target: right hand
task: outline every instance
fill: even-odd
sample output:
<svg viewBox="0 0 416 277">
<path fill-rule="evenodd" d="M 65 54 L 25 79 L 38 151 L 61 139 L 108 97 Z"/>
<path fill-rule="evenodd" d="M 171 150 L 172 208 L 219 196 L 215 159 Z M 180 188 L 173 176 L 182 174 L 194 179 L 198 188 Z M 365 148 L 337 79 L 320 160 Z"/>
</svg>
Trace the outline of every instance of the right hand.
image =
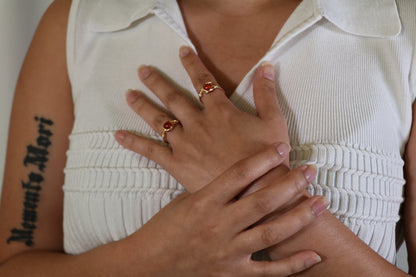
<svg viewBox="0 0 416 277">
<path fill-rule="evenodd" d="M 168 133 L 167 137 L 170 147 L 148 138 L 143 134 L 137 135 L 127 131 L 120 131 L 116 133 L 116 139 L 122 146 L 154 161 L 165 169 L 189 192 L 195 192 L 213 180 L 233 164 L 261 150 L 266 146 L 280 142 L 289 143 L 286 121 L 280 107 L 276 92 L 275 75 L 273 65 L 265 63 L 257 70 L 253 83 L 253 96 L 257 113 L 251 114 L 238 109 L 226 96 L 225 91 L 219 87 L 212 93 L 202 96 L 203 110 L 198 107 L 186 97 L 184 93 L 161 73 L 153 67 L 143 66 L 139 69 L 139 75 L 143 83 L 156 95 L 169 111 L 161 109 L 142 92 L 131 90 L 127 96 L 127 101 L 132 109 L 150 125 L 155 132 L 162 133 L 164 122 L 175 118 L 181 122 L 173 131 Z M 197 55 L 188 47 L 181 47 L 180 54 L 183 65 L 193 83 L 195 90 L 199 91 L 207 80 L 219 84 Z M 289 145 L 281 145 L 285 147 L 279 151 L 289 151 Z M 289 166 L 289 158 L 284 162 Z M 287 172 L 283 166 L 283 173 Z"/>
<path fill-rule="evenodd" d="M 313 197 L 304 201 L 294 208 L 275 219 L 267 223 L 252 227 L 258 221 L 273 211 L 286 209 L 286 204 L 309 184 L 305 176 L 306 166 L 295 169 L 277 182 L 236 201 L 237 196 L 253 182 L 283 162 L 284 158 L 278 152 L 275 146 L 271 146 L 262 151 L 237 163 L 205 187 L 192 194 L 186 193 L 176 198 L 133 235 L 128 238 L 136 252 L 142 253 L 140 259 L 146 266 L 146 272 L 143 276 L 199 277 L 200 276 L 287 276 L 304 270 L 319 262 L 320 258 L 316 253 L 310 250 L 301 251 L 288 258 L 270 262 L 251 261 L 251 254 L 276 244 L 288 238 L 309 224 L 327 208 L 327 200 L 322 197 Z"/>
</svg>

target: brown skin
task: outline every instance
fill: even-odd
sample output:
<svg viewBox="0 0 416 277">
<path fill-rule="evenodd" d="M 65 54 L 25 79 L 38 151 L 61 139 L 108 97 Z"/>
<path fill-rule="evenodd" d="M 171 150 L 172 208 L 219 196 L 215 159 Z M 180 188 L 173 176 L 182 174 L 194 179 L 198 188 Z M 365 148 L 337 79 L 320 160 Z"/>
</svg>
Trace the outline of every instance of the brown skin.
<svg viewBox="0 0 416 277">
<path fill-rule="evenodd" d="M 236 1 L 210 0 L 193 1 L 189 0 L 179 0 L 180 5 L 190 37 L 196 48 L 203 63 L 225 90 L 229 97 L 245 75 L 267 51 L 281 28 L 294 9 L 300 4 L 300 0 L 280 0 L 272 1 L 264 0 L 256 1 L 250 0 L 240 1 L 235 5 Z M 409 271 L 412 275 L 416 274 L 416 227 L 416 176 L 416 164 L 415 160 L 416 152 L 416 122 L 414 121 L 405 156 L 406 185 L 405 218 L 405 230 L 409 259 Z M 237 5 L 244 5 L 245 9 L 239 9 Z M 215 32 L 211 30 L 221 30 L 221 32 Z M 412 113 L 416 115 L 416 107 Z M 259 28 L 263 32 L 258 32 Z M 242 26 L 237 28 L 234 26 Z"/>
<path fill-rule="evenodd" d="M 65 165 L 68 139 L 74 120 L 70 84 L 68 77 L 65 53 L 66 27 L 71 0 L 57 0 L 50 7 L 43 17 L 37 30 L 23 66 L 17 87 L 13 107 L 5 174 L 0 212 L 0 276 L 166 276 L 166 272 L 180 276 L 210 276 L 215 273 L 225 276 L 236 273 L 240 276 L 286 276 L 317 263 L 317 255 L 312 251 L 303 251 L 285 260 L 272 263 L 254 263 L 249 260 L 251 250 L 267 247 L 262 237 L 272 229 L 274 225 L 265 225 L 261 228 L 247 229 L 256 221 L 269 212 L 254 207 L 285 208 L 285 201 L 291 199 L 298 191 L 291 189 L 291 182 L 302 183 L 305 188 L 307 183 L 302 170 L 294 171 L 279 183 L 244 201 L 228 202 L 236 197 L 251 182 L 282 162 L 287 157 L 279 155 L 274 146 L 268 148 L 262 155 L 253 157 L 252 164 L 247 160 L 232 168 L 223 176 L 206 187 L 209 193 L 186 194 L 176 199 L 136 233 L 120 241 L 101 246 L 77 256 L 66 255 L 63 251 L 62 217 L 63 201 L 62 185 L 64 181 L 63 169 Z M 21 181 L 26 179 L 31 171 L 38 171 L 36 165 L 23 165 L 27 146 L 36 143 L 40 133 L 35 116 L 43 117 L 52 120 L 53 124 L 47 128 L 51 132 L 45 169 L 41 174 L 43 179 L 37 203 L 33 245 L 29 247 L 20 242 L 7 243 L 12 229 L 21 227 L 25 192 L 22 188 Z M 319 216 L 315 204 L 322 208 L 323 199 L 315 198 L 306 201 L 273 224 L 285 227 L 279 237 L 283 239 L 292 235 Z M 190 247 L 188 237 L 193 238 L 194 249 L 206 249 L 195 255 L 184 255 L 176 250 Z M 225 184 L 234 184 L 236 190 L 230 194 L 230 199 L 222 202 L 215 201 L 224 196 L 224 191 L 219 189 Z M 222 249 L 229 259 L 223 263 L 216 263 L 219 253 L 217 245 L 225 246 L 226 241 L 230 246 Z M 252 219 L 237 229 L 235 224 L 229 225 L 234 220 L 240 224 L 249 218 L 243 210 L 249 210 Z M 288 193 L 278 207 L 273 200 L 284 192 Z M 189 217 L 189 210 L 199 210 L 198 216 Z M 209 235 L 214 229 L 223 230 L 217 236 Z M 161 257 L 167 257 L 162 266 L 154 261 L 159 261 Z M 209 230 L 205 233 L 210 239 L 200 235 L 203 230 Z M 168 239 L 181 237 L 185 233 L 184 240 Z M 141 248 L 152 249 L 146 252 L 136 250 Z M 166 233 L 159 230 L 170 230 L 167 238 Z M 246 245 L 245 251 L 237 246 Z M 178 222 L 191 222 L 182 226 Z M 208 268 L 214 268 L 216 272 L 210 272 Z M 277 238 L 273 244 L 280 242 Z M 293 218 L 297 219 L 293 225 Z"/>
<path fill-rule="evenodd" d="M 413 118 L 412 128 L 409 141 L 406 148 L 405 157 L 405 175 L 407 183 L 406 182 L 405 191 L 404 216 L 404 221 L 406 242 L 408 254 L 409 269 L 409 273 L 416 276 L 416 211 L 416 158 L 416 139 L 411 139 L 416 137 L 416 121 L 414 116 Z M 416 115 L 416 104 L 413 104 L 413 114 Z"/>
<path fill-rule="evenodd" d="M 10 125 L 9 139 L 0 214 L 0 248 L 8 251 L 0 251 L 0 261 L 4 261 L 8 257 L 25 249 L 25 245 L 21 243 L 6 244 L 11 228 L 20 226 L 23 209 L 21 181 L 26 179 L 33 167 L 25 167 L 23 163 L 27 146 L 35 143 L 38 136 L 38 126 L 34 119 L 35 115 L 53 119 L 54 125 L 50 127 L 52 134 L 49 158 L 43 176 L 48 178 L 44 182 L 38 209 L 38 213 L 45 216 L 38 217 L 37 230 L 35 234 L 37 243 L 35 249 L 49 249 L 57 251 L 62 251 L 62 186 L 64 178 L 63 170 L 65 163 L 65 153 L 59 150 L 68 148 L 68 136 L 71 130 L 73 119 L 71 89 L 66 70 L 65 48 L 66 22 L 70 1 L 58 1 L 49 8 L 49 13 L 42 20 L 32 42 L 21 71 L 16 89 Z"/>
<path fill-rule="evenodd" d="M 265 0 L 255 1 L 251 0 L 237 1 L 219 1 L 205 0 L 201 1 L 185 0 L 178 1 L 181 8 L 189 36 L 196 48 L 202 61 L 229 95 L 233 92 L 246 74 L 264 55 L 269 49 L 281 28 L 294 10 L 303 1 L 297 0 L 279 0 L 275 1 Z"/>
<path fill-rule="evenodd" d="M 73 257 L 62 253 L 62 196 L 63 170 L 67 145 L 67 137 L 73 124 L 71 93 L 65 65 L 65 32 L 70 0 L 58 0 L 51 7 L 43 18 L 27 56 L 18 85 L 13 110 L 7 159 L 3 195 L 0 211 L 0 276 L 134 276 L 159 270 L 159 266 L 148 263 L 149 257 L 140 256 L 135 250 L 148 242 L 148 232 L 155 236 L 154 232 L 137 231 L 134 235 L 123 240 L 100 247 L 81 255 Z M 25 245 L 5 243 L 10 234 L 10 229 L 20 224 L 22 212 L 22 192 L 20 182 L 28 174 L 27 168 L 22 165 L 22 160 L 26 154 L 26 146 L 32 143 L 37 135 L 37 129 L 33 122 L 33 117 L 39 113 L 43 116 L 54 119 L 52 144 L 41 196 L 42 201 L 39 205 L 35 247 L 28 249 Z M 151 227 L 143 228 L 145 230 L 153 229 L 162 230 L 167 227 L 165 220 L 154 220 Z M 154 245 L 156 258 L 167 254 L 163 245 Z M 237 84 L 244 74 L 244 69 L 227 87 L 227 91 Z M 383 265 L 379 267 L 369 266 L 373 269 L 380 269 L 384 274 L 391 270 Z M 236 177 L 228 180 L 229 184 L 236 184 L 242 181 Z M 223 59 L 229 56 L 231 52 L 217 59 L 218 69 Z M 270 202 L 261 204 L 257 198 L 258 207 L 270 207 Z M 304 215 L 311 215 L 311 209 L 304 209 Z M 267 49 L 275 35 L 262 48 Z M 345 242 L 350 242 L 351 234 L 345 236 Z M 252 65 L 246 64 L 246 71 L 256 62 L 251 60 Z M 169 210 L 163 209 L 161 214 L 169 214 Z M 331 272 L 322 267 L 321 273 Z M 238 58 L 247 57 L 243 51 Z M 329 230 L 334 225 L 328 226 L 323 229 Z M 253 4 L 260 3 L 260 1 L 249 1 Z M 229 68 L 223 72 L 236 71 Z M 169 271 L 167 263 L 163 269 Z M 338 273 L 326 276 L 340 276 Z M 154 237 L 154 242 L 161 241 Z M 259 277 L 265 272 L 258 272 Z M 181 205 L 176 201 L 173 205 Z M 359 254 L 357 261 L 363 256 Z M 216 56 L 210 52 L 210 57 Z M 258 8 L 256 5 L 248 7 Z M 243 35 L 238 39 L 244 39 Z M 306 241 L 302 237 L 301 242 Z M 243 22 L 241 17 L 239 23 Z M 239 41 L 236 37 L 235 42 Z"/>
<path fill-rule="evenodd" d="M 245 120 L 240 124 L 231 124 L 227 129 L 230 137 L 239 136 L 244 140 L 253 140 L 242 145 L 240 150 L 234 149 L 235 143 L 227 143 L 227 138 L 214 144 L 202 140 L 206 132 L 213 137 L 225 133 L 216 122 L 230 122 L 240 111 L 235 109 L 226 98 L 224 93 L 219 90 L 203 97 L 204 110 L 192 109 L 192 105 L 174 86 L 163 80 L 163 76 L 153 69 L 150 75 L 143 76 L 143 67 L 139 72 L 142 80 L 161 100 L 183 124 L 168 134 L 168 138 L 171 148 L 166 147 L 147 139 L 139 137 L 127 132 L 122 132 L 124 139 L 118 141 L 125 147 L 146 156 L 165 167 L 175 177 L 182 181 L 185 188 L 195 189 L 194 184 L 202 185 L 210 180 L 201 181 L 202 176 L 211 176 L 220 171 L 221 164 L 225 170 L 227 163 L 241 159 L 247 153 L 255 151 L 261 141 L 255 138 L 262 132 L 256 129 L 260 123 L 250 126 L 250 120 Z M 409 276 L 385 260 L 371 249 L 330 213 L 326 212 L 312 224 L 296 235 L 269 249 L 270 256 L 274 259 L 279 259 L 302 249 L 312 249 L 316 251 L 324 258 L 323 262 L 308 270 L 298 274 L 300 276 L 375 276 Z M 262 77 L 265 65 L 256 74 L 253 94 L 256 100 L 256 95 L 268 96 L 269 102 L 275 104 L 270 106 L 258 105 L 263 102 L 256 101 L 256 106 L 261 124 L 267 124 L 269 120 L 262 118 L 262 114 L 270 114 L 267 108 L 277 109 L 275 86 L 269 83 L 273 82 Z M 215 80 L 195 53 L 191 52 L 187 55 L 182 57 L 182 62 L 190 76 L 196 89 L 201 88 L 203 80 Z M 155 120 L 170 117 L 156 107 L 144 97 L 140 97 L 129 104 L 141 116 L 158 132 L 161 124 L 157 124 Z M 266 187 L 289 170 L 283 166 L 273 171 L 267 176 L 256 182 L 255 192 L 260 187 Z M 219 155 L 215 162 L 215 155 L 209 158 L 211 166 L 205 162 L 207 152 L 216 153 L 228 153 L 226 160 Z M 188 168 L 190 164 L 194 167 L 184 180 L 181 168 Z M 264 128 L 265 135 L 259 135 L 263 140 L 266 136 L 268 128 Z M 215 110 L 217 105 L 221 105 L 220 112 Z M 241 124 L 246 124 L 245 128 L 241 128 Z M 256 82 L 265 84 L 258 86 Z M 199 122 L 207 123 L 202 126 Z M 129 95 L 136 93 L 131 91 Z M 250 136 L 250 130 L 254 130 Z M 203 162 L 203 166 L 197 167 Z"/>
</svg>

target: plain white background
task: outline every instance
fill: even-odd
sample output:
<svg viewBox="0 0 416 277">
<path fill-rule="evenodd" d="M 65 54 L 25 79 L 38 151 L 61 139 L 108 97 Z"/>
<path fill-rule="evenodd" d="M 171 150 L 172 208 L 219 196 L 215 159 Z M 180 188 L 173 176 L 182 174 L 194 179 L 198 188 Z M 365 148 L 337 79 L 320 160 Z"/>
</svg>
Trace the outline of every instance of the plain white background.
<svg viewBox="0 0 416 277">
<path fill-rule="evenodd" d="M 39 20 L 44 11 L 53 0 L 0 0 L 0 36 L 1 40 L 0 45 L 0 180 L 3 180 L 4 159 L 6 154 L 7 136 L 13 95 L 19 71 L 28 47 Z M 407 271 L 407 264 L 406 260 L 405 247 L 402 247 L 399 252 L 398 265 L 402 269 Z M 1 195 L 1 184 L 0 186 L 0 197 Z"/>
</svg>

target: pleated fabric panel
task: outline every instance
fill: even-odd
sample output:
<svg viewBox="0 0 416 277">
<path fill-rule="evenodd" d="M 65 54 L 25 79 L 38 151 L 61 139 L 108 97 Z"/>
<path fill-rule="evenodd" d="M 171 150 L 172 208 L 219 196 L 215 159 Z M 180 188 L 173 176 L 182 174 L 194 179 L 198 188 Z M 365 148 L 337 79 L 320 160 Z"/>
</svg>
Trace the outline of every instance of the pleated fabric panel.
<svg viewBox="0 0 416 277">
<path fill-rule="evenodd" d="M 184 191 L 183 187 L 160 166 L 144 157 L 120 147 L 113 137 L 113 132 L 102 131 L 89 133 L 75 134 L 70 135 L 71 149 L 68 153 L 68 158 L 65 173 L 65 181 L 64 190 L 65 194 L 64 211 L 65 250 L 72 254 L 78 254 L 106 243 L 119 240 L 135 232 L 164 206 Z"/>
</svg>

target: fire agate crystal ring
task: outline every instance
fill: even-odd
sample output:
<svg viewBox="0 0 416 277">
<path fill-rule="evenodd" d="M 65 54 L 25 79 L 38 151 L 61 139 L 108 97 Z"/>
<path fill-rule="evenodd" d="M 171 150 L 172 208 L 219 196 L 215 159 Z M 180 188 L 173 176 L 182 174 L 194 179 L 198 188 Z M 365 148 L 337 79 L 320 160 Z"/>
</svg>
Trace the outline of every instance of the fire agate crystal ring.
<svg viewBox="0 0 416 277">
<path fill-rule="evenodd" d="M 180 123 L 179 121 L 175 119 L 176 120 L 169 120 L 165 122 L 164 122 L 163 126 L 163 130 L 161 134 L 162 137 L 165 142 L 168 143 L 166 139 L 166 134 L 174 129 Z"/>
<path fill-rule="evenodd" d="M 212 92 L 216 89 L 220 88 L 220 86 L 216 85 L 211 82 L 207 82 L 205 83 L 204 83 L 202 88 L 201 89 L 198 94 L 199 96 L 200 101 L 202 101 L 201 99 L 204 94 L 208 94 Z"/>
</svg>

